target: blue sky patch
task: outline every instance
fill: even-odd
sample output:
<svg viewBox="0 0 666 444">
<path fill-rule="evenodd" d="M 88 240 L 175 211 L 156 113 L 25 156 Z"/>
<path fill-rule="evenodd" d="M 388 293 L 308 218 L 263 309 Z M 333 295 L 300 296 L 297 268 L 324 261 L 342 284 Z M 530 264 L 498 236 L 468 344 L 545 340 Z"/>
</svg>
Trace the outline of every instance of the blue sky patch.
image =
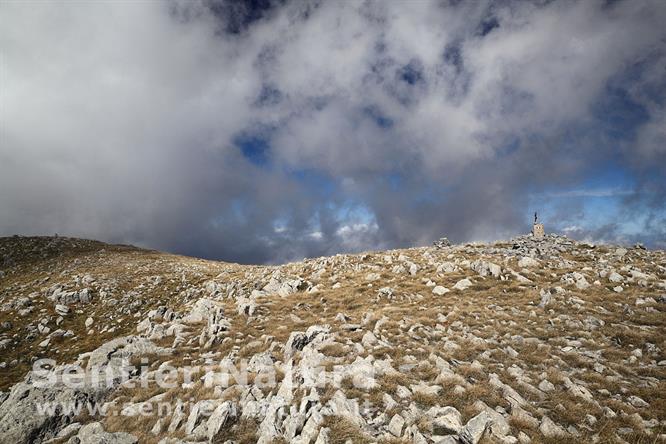
<svg viewBox="0 0 666 444">
<path fill-rule="evenodd" d="M 250 134 L 242 134 L 235 139 L 234 143 L 238 148 L 246 159 L 253 164 L 260 167 L 267 167 L 270 162 L 270 145 L 268 140 L 261 136 Z"/>
</svg>

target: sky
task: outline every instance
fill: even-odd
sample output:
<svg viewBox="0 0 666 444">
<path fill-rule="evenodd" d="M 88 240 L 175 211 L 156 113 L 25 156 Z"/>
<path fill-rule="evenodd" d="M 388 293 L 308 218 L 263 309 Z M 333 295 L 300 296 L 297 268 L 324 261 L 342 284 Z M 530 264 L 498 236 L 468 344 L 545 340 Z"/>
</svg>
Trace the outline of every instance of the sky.
<svg viewBox="0 0 666 444">
<path fill-rule="evenodd" d="M 142 246 L 186 255 L 245 263 L 278 263 L 321 255 L 426 245 L 444 235 L 454 242 L 501 240 L 529 232 L 535 210 L 548 231 L 582 240 L 626 244 L 642 242 L 650 248 L 666 248 L 666 26 L 666 4 L 663 0 L 575 1 L 271 1 L 19 1 L 0 1 L 0 235 L 67 235 Z"/>
</svg>

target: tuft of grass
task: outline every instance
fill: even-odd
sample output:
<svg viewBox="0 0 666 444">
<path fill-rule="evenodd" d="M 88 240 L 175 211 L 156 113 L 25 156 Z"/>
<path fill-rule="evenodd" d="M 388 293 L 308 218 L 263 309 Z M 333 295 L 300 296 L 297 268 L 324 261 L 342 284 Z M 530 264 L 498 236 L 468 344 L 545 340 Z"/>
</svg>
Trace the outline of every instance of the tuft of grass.
<svg viewBox="0 0 666 444">
<path fill-rule="evenodd" d="M 339 343 L 335 342 L 333 343 L 327 344 L 319 350 L 323 354 L 330 357 L 344 357 L 348 355 L 349 351 L 347 347 Z"/>
<path fill-rule="evenodd" d="M 255 420 L 246 418 L 240 418 L 216 435 L 212 441 L 213 444 L 222 444 L 230 440 L 239 444 L 254 444 L 257 440 L 257 430 L 259 425 Z"/>
<path fill-rule="evenodd" d="M 417 405 L 423 409 L 427 409 L 431 407 L 439 405 L 441 399 L 440 395 L 428 394 L 418 391 L 413 394 L 412 399 Z"/>
<path fill-rule="evenodd" d="M 330 429 L 330 444 L 345 444 L 350 440 L 355 444 L 368 444 L 372 442 L 371 438 L 364 433 L 358 426 L 345 417 L 339 416 L 329 416 L 324 418 L 322 426 Z"/>
</svg>

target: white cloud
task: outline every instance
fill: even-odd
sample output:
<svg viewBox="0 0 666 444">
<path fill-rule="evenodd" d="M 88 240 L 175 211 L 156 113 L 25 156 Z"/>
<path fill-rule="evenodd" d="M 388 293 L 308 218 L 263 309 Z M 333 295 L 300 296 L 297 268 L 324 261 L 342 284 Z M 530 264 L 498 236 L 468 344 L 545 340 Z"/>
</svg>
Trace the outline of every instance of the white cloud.
<svg viewBox="0 0 666 444">
<path fill-rule="evenodd" d="M 319 5 L 294 1 L 269 13 L 239 34 L 224 33 L 219 19 L 201 2 L 1 3 L 0 8 L 0 233 L 59 233 L 131 242 L 192 253 L 257 260 L 296 256 L 382 245 L 423 243 L 443 233 L 461 239 L 513 231 L 523 216 L 517 213 L 527 198 L 526 182 L 557 186 L 571 179 L 593 156 L 583 146 L 574 156 L 559 156 L 548 147 L 571 124 L 595 125 L 593 110 L 611 79 L 620 82 L 649 113 L 648 123 L 638 129 L 638 145 L 628 144 L 627 158 L 640 151 L 648 164 L 663 157 L 663 105 L 649 91 L 662 88 L 666 10 L 661 1 L 635 0 L 606 5 L 602 2 L 465 2 L 450 7 L 440 2 L 324 2 Z M 336 205 L 350 198 L 363 202 L 377 222 L 365 228 L 332 218 L 331 226 L 313 232 L 310 221 L 328 199 Z M 271 168 L 261 169 L 246 160 L 232 143 L 239 132 L 261 129 L 271 138 Z M 324 196 L 315 185 L 291 177 L 290 170 L 313 170 L 342 187 Z M 492 14 L 500 25 L 483 37 L 478 29 Z M 276 96 L 261 107 L 256 102 L 266 87 Z M 521 147 L 510 156 L 502 151 L 517 140 Z M 599 158 L 616 155 L 602 147 L 593 154 Z M 638 64 L 642 75 L 626 74 Z M 275 220 L 287 221 L 276 234 Z"/>
</svg>

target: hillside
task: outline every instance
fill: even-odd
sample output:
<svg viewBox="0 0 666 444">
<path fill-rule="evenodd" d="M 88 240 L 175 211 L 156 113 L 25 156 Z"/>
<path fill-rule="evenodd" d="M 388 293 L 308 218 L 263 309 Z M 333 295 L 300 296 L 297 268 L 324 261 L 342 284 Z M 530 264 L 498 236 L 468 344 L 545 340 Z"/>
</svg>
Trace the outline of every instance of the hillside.
<svg viewBox="0 0 666 444">
<path fill-rule="evenodd" d="M 202 260 L 124 246 L 60 237 L 7 237 L 0 240 L 0 443 L 177 443 L 186 442 L 287 443 L 459 443 L 666 442 L 666 252 L 581 243 L 550 234 L 541 240 L 526 236 L 492 244 L 448 245 L 318 258 L 277 266 L 250 266 Z"/>
</svg>

